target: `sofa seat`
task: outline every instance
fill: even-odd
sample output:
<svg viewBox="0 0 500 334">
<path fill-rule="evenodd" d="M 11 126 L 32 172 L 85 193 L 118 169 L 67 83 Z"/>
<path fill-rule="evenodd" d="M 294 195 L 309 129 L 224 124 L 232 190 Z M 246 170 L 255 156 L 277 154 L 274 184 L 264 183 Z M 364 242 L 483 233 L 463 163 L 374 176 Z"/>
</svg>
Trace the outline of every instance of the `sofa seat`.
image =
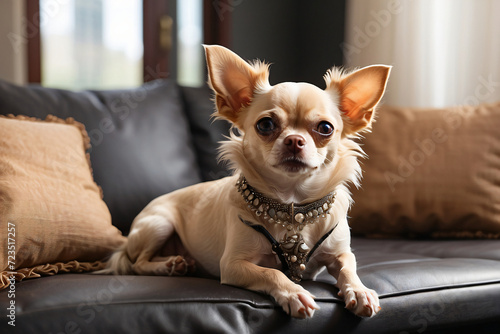
<svg viewBox="0 0 500 334">
<path fill-rule="evenodd" d="M 353 238 L 352 245 L 358 261 L 358 273 L 365 284 L 379 292 L 382 311 L 374 318 L 362 319 L 345 310 L 343 302 L 337 295 L 334 280 L 324 272 L 314 281 L 303 281 L 303 286 L 314 294 L 321 309 L 309 320 L 291 319 L 266 295 L 220 284 L 217 280 L 193 277 L 105 276 L 86 274 L 64 274 L 16 283 L 16 327 L 7 327 L 6 321 L 0 322 L 0 332 L 36 333 L 306 333 L 500 333 L 500 242 L 495 240 L 464 240 L 442 241 L 396 240 Z M 0 291 L 0 308 L 6 309 L 4 294 L 8 291 Z"/>
</svg>

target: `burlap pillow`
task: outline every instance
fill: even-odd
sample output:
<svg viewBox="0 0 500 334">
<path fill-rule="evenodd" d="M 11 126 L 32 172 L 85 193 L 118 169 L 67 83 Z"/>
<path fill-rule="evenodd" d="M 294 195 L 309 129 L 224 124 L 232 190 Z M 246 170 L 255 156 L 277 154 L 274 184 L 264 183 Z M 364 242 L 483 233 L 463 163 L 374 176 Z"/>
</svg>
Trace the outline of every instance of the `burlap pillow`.
<svg viewBox="0 0 500 334">
<path fill-rule="evenodd" d="M 500 103 L 494 104 L 443 109 L 417 109 L 384 107 L 379 112 L 378 121 L 373 125 L 373 130 L 363 141 L 368 160 L 363 161 L 364 176 L 361 189 L 353 191 L 355 202 L 350 214 L 353 233 L 373 236 L 456 237 L 500 237 Z"/>
<path fill-rule="evenodd" d="M 0 118 L 0 245 L 0 269 L 2 276 L 0 287 L 8 285 L 9 272 L 19 273 L 16 278 L 33 277 L 40 273 L 53 273 L 58 270 L 66 271 L 70 270 L 81 271 L 94 269 L 98 267 L 95 263 L 81 264 L 75 261 L 89 262 L 102 259 L 123 242 L 124 238 L 121 234 L 111 223 L 110 213 L 102 199 L 100 189 L 93 180 L 88 156 L 85 152 L 89 145 L 89 140 L 82 125 L 71 119 L 65 121 L 49 116 L 45 122 L 23 117 Z M 33 272 L 33 267 L 46 264 Z"/>
</svg>

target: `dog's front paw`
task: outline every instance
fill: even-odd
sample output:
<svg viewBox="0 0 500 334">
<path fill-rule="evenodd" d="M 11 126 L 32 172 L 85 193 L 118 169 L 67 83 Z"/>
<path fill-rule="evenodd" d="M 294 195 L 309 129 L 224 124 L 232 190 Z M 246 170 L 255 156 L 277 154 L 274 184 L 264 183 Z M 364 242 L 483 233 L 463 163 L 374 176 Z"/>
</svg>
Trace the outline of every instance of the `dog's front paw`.
<svg viewBox="0 0 500 334">
<path fill-rule="evenodd" d="M 295 291 L 284 292 L 280 292 L 275 298 L 279 305 L 283 308 L 285 312 L 293 317 L 302 319 L 309 318 L 313 316 L 315 310 L 319 310 L 320 308 L 314 300 L 314 296 L 300 286 L 298 284 L 294 290 Z"/>
<path fill-rule="evenodd" d="M 354 287 L 347 283 L 344 288 L 339 291 L 339 296 L 344 298 L 346 308 L 350 310 L 355 314 L 359 316 L 366 317 L 371 317 L 378 313 L 381 309 L 377 293 L 373 290 L 367 288 L 363 286 L 358 287 Z"/>
</svg>

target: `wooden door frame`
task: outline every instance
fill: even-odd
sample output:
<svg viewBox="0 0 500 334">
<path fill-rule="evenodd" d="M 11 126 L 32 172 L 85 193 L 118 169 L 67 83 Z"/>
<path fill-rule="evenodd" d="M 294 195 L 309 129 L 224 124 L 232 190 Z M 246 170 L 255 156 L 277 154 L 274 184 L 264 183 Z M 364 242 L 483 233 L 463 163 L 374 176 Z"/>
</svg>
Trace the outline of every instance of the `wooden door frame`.
<svg viewBox="0 0 500 334">
<path fill-rule="evenodd" d="M 25 9 L 26 13 L 26 28 L 25 34 L 27 41 L 27 55 L 28 83 L 41 83 L 42 76 L 41 69 L 41 50 L 40 27 L 40 11 L 39 0 L 26 0 L 26 5 Z"/>
<path fill-rule="evenodd" d="M 161 78 L 166 78 L 168 75 L 169 62 L 168 64 L 169 50 L 160 46 L 160 22 L 163 17 L 169 15 L 168 8 L 168 0 L 143 0 L 143 41 L 144 45 L 143 56 L 143 81 L 146 82 Z"/>
<path fill-rule="evenodd" d="M 234 9 L 233 0 L 203 0 L 203 14 L 204 44 L 218 44 L 230 48 L 231 46 L 232 16 L 232 12 Z"/>
</svg>

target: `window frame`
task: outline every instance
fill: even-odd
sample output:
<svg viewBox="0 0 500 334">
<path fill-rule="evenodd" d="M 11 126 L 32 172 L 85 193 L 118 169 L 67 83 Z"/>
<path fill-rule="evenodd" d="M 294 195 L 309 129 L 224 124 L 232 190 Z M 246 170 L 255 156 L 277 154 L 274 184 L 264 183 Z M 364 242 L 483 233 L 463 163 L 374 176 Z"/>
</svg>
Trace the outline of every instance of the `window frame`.
<svg viewBox="0 0 500 334">
<path fill-rule="evenodd" d="M 27 41 L 27 53 L 28 83 L 41 83 L 41 47 L 40 24 L 40 7 L 39 0 L 26 0 L 26 15 L 27 19 L 26 30 L 27 30 L 25 35 L 29 37 Z"/>
</svg>

